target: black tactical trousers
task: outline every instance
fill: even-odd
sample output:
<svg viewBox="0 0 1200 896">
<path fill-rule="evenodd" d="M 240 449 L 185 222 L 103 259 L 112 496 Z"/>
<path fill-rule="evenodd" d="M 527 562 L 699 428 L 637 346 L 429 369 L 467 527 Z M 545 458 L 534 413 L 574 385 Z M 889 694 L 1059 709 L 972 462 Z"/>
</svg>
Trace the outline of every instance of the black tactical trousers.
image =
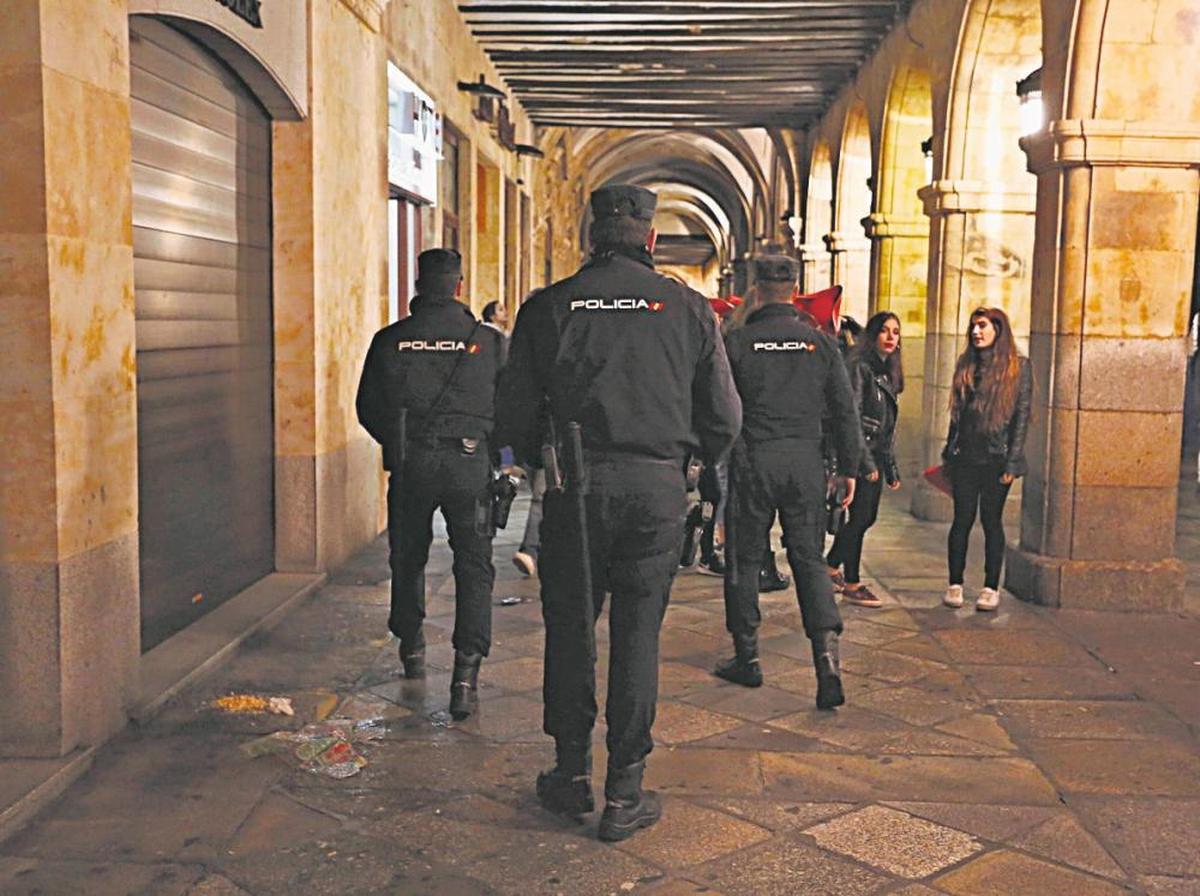
<svg viewBox="0 0 1200 896">
<path fill-rule="evenodd" d="M 731 491 L 730 522 L 734 547 L 732 560 L 728 557 L 724 592 L 727 629 L 734 634 L 752 634 L 762 622 L 758 602 L 758 573 L 773 517 L 778 512 L 783 530 L 783 541 L 795 583 L 805 631 L 810 638 L 820 631 L 842 631 L 842 624 L 823 557 L 825 513 L 825 481 L 819 441 L 777 440 L 751 447 L 739 441 L 731 463 Z"/>
<path fill-rule="evenodd" d="M 659 634 L 680 552 L 686 503 L 681 464 L 626 459 L 622 461 L 589 460 L 590 492 L 585 502 L 593 586 L 590 621 L 580 589 L 579 525 L 574 502 L 567 494 L 549 492 L 545 495 L 539 568 L 543 615 L 546 628 L 544 675 L 544 730 L 559 743 L 587 744 L 597 715 L 594 658 L 588 656 L 583 636 L 602 611 L 606 593 L 611 594 L 609 668 L 606 708 L 608 760 L 612 767 L 623 767 L 642 760 L 653 748 L 651 733 L 657 702 Z"/>
<path fill-rule="evenodd" d="M 406 646 L 422 644 L 421 628 L 425 615 L 425 568 L 433 535 L 432 526 L 433 512 L 440 507 L 446 523 L 453 560 L 456 606 L 453 646 L 459 651 L 485 655 L 489 652 L 491 632 L 491 597 L 495 572 L 492 562 L 492 537 L 477 534 L 474 524 L 476 500 L 486 499 L 491 470 L 485 444 L 480 444 L 473 456 L 465 456 L 457 441 L 444 440 L 435 445 L 411 444 L 402 475 L 391 474 L 388 491 L 388 529 L 392 577 L 389 628 Z"/>
</svg>

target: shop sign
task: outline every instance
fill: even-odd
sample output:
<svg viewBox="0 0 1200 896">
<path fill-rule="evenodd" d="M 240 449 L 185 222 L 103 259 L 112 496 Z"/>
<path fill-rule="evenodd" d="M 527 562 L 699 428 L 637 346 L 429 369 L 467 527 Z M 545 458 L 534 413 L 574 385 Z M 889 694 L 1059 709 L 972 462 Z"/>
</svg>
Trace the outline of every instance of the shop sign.
<svg viewBox="0 0 1200 896">
<path fill-rule="evenodd" d="M 263 28 L 260 12 L 261 0 L 216 0 L 216 2 L 225 7 L 255 28 Z"/>
<path fill-rule="evenodd" d="M 433 100 L 393 64 L 388 63 L 388 175 L 390 184 L 430 204 L 436 204 L 438 163 L 442 157 L 442 117 Z"/>
</svg>

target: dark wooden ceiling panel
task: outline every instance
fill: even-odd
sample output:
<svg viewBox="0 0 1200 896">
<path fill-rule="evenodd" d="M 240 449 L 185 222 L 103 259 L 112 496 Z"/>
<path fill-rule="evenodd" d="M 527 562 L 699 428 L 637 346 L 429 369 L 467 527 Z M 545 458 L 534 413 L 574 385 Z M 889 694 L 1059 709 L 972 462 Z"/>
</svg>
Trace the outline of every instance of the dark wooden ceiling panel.
<svg viewBox="0 0 1200 896">
<path fill-rule="evenodd" d="M 463 16 L 507 83 L 536 123 L 631 127 L 805 126 L 816 117 L 906 10 L 910 0 L 805 0 L 762 2 L 710 2 L 706 0 L 579 0 L 567 3 L 548 0 L 475 0 L 458 4 Z"/>
</svg>

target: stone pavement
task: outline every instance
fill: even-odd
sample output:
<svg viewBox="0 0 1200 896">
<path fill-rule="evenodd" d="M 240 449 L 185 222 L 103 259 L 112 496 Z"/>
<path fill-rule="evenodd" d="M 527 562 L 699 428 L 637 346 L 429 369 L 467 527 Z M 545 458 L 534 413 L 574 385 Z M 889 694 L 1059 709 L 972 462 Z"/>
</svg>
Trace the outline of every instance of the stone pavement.
<svg viewBox="0 0 1200 896">
<path fill-rule="evenodd" d="M 727 650 L 719 581 L 686 571 L 677 580 L 662 639 L 661 700 L 648 782 L 665 794 L 665 817 L 658 826 L 616 846 L 595 840 L 596 816 L 577 828 L 540 810 L 532 794 L 533 776 L 552 759 L 551 742 L 540 732 L 541 627 L 535 582 L 519 580 L 509 562 L 522 518 L 497 543 L 498 597 L 520 597 L 523 603 L 494 607 L 495 648 L 482 673 L 482 707 L 478 717 L 457 725 L 446 717 L 452 584 L 445 546 L 436 547 L 429 567 L 431 674 L 425 683 L 403 681 L 383 624 L 387 599 L 385 548 L 381 540 L 342 569 L 313 600 L 243 649 L 225 669 L 173 702 L 158 718 L 105 746 L 90 773 L 24 831 L 0 846 L 0 893 L 56 894 L 569 894 L 949 894 L 1200 894 L 1200 618 L 1047 611 L 1006 598 L 997 615 L 941 609 L 945 526 L 914 522 L 889 495 L 879 524 L 868 537 L 866 567 L 887 598 L 883 609 L 845 608 L 844 662 L 849 703 L 835 714 L 815 711 L 809 654 L 791 592 L 763 596 L 764 688 L 751 691 L 715 680 L 708 670 Z M 294 768 L 275 757 L 248 758 L 238 748 L 256 735 L 331 716 L 383 717 L 387 736 L 361 747 L 369 763 L 358 776 L 334 781 Z M 294 697 L 298 718 L 222 715 L 204 707 L 216 695 L 244 691 Z M 603 731 L 600 727 L 596 788 L 602 790 Z"/>
</svg>

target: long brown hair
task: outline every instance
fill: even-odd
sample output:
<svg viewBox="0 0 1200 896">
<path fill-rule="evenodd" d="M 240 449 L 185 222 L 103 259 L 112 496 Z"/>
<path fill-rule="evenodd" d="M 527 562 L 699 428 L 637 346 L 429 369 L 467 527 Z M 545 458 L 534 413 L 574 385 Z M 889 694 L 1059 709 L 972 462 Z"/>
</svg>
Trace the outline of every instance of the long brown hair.
<svg viewBox="0 0 1200 896">
<path fill-rule="evenodd" d="M 973 401 L 981 424 L 986 432 L 993 433 L 1007 426 L 1015 408 L 1020 370 L 1020 359 L 1007 315 L 1000 308 L 982 307 L 972 312 L 968 329 L 966 350 L 958 358 L 952 382 L 951 397 L 951 417 L 957 421 L 968 402 Z M 971 338 L 971 329 L 978 318 L 988 318 L 996 332 L 996 338 L 992 346 L 982 352 L 976 349 Z"/>
<path fill-rule="evenodd" d="M 902 323 L 896 313 L 889 311 L 880 311 L 870 318 L 852 350 L 856 358 L 867 357 L 870 352 L 877 350 L 878 339 L 884 327 L 889 320 L 894 320 L 899 328 Z M 903 342 L 901 339 L 893 353 L 883 360 L 886 372 L 897 394 L 904 390 L 904 379 L 902 359 L 902 350 Z"/>
</svg>

